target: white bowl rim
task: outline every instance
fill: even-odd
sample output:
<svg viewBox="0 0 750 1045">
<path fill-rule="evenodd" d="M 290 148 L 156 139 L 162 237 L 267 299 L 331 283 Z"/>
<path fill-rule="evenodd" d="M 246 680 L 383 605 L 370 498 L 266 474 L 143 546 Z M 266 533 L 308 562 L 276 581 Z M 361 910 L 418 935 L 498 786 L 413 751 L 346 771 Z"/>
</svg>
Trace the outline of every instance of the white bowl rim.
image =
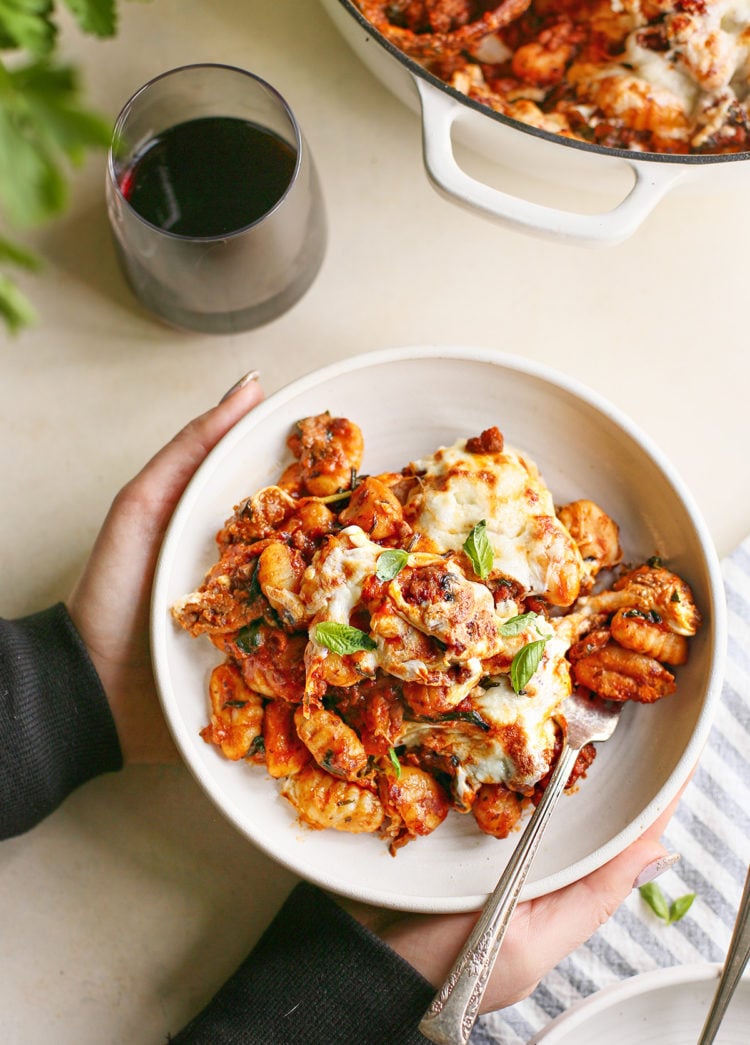
<svg viewBox="0 0 750 1045">
<path fill-rule="evenodd" d="M 174 720 L 160 680 L 168 674 L 167 656 L 162 640 L 164 625 L 162 614 L 167 601 L 163 563 L 168 560 L 172 544 L 177 541 L 184 522 L 214 466 L 244 438 L 247 430 L 260 426 L 267 417 L 288 400 L 342 374 L 385 364 L 426 358 L 469 361 L 495 365 L 543 381 L 584 401 L 620 427 L 656 464 L 678 494 L 692 522 L 704 554 L 711 605 L 710 627 L 713 653 L 707 680 L 705 698 L 690 740 L 665 784 L 644 808 L 639 818 L 595 851 L 566 868 L 526 885 L 520 897 L 532 900 L 578 880 L 618 855 L 652 824 L 678 794 L 698 760 L 709 733 L 713 715 L 721 693 L 727 642 L 726 608 L 721 571 L 713 542 L 692 494 L 665 454 L 629 417 L 599 393 L 575 379 L 542 363 L 491 348 L 460 345 L 411 345 L 364 352 L 315 369 L 280 387 L 236 423 L 208 454 L 187 485 L 168 524 L 157 561 L 151 604 L 151 652 L 158 693 L 168 727 L 187 767 L 218 809 L 245 837 L 250 837 L 242 823 L 225 808 L 220 789 L 207 781 L 192 762 L 190 740 L 183 723 Z M 483 895 L 447 897 L 409 897 L 407 905 L 396 896 L 363 889 L 346 893 L 356 899 L 386 907 L 422 912 L 460 912 L 479 909 L 487 897 Z M 294 873 L 303 876 L 300 867 L 254 837 L 251 842 Z M 341 894 L 343 890 L 339 878 L 320 873 L 306 876 L 320 887 Z"/>
<path fill-rule="evenodd" d="M 648 993 L 678 987 L 708 983 L 719 980 L 723 967 L 720 963 L 692 962 L 687 964 L 663 967 L 636 974 L 624 980 L 609 985 L 578 1001 L 546 1025 L 530 1039 L 529 1045 L 554 1045 L 561 1030 L 566 1037 L 594 1016 L 616 1004 L 620 1005 Z M 744 984 L 750 983 L 750 968 L 740 978 Z"/>
</svg>

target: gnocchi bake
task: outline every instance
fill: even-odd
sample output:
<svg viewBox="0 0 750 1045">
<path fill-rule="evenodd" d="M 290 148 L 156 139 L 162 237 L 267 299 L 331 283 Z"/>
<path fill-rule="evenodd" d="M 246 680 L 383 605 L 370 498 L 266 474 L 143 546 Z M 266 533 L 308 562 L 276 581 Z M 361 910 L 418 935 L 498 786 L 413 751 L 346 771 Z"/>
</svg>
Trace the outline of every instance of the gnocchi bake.
<svg viewBox="0 0 750 1045">
<path fill-rule="evenodd" d="M 472 816 L 480 832 L 506 838 L 545 787 L 565 733 L 565 700 L 574 688 L 615 700 L 651 703 L 671 695 L 701 619 L 688 584 L 658 560 L 624 564 L 618 525 L 594 502 L 582 499 L 558 507 L 532 459 L 508 445 L 494 426 L 390 472 L 365 474 L 363 433 L 353 421 L 324 413 L 302 419 L 288 438 L 290 462 L 274 484 L 258 490 L 237 505 L 216 536 L 218 557 L 198 587 L 171 607 L 174 620 L 192 636 L 207 636 L 222 656 L 208 679 L 207 721 L 201 735 L 223 758 L 264 768 L 303 825 L 382 835 L 393 854 L 403 845 L 438 828 L 451 812 Z M 596 753 L 588 744 L 573 769 L 568 789 L 584 776 Z"/>
<path fill-rule="evenodd" d="M 504 115 L 546 131 L 608 147 L 659 153 L 734 153 L 748 150 L 750 126 L 750 7 L 745 0 L 503 0 L 499 5 L 493 0 L 355 0 L 363 15 L 392 43 L 456 90 Z"/>
</svg>

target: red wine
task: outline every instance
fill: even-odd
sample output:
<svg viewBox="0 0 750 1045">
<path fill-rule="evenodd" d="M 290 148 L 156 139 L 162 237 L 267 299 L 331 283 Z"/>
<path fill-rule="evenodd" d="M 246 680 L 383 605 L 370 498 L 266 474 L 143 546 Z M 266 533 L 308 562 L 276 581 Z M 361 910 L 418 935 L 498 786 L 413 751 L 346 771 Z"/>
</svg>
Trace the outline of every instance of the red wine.
<svg viewBox="0 0 750 1045">
<path fill-rule="evenodd" d="M 168 232 L 189 237 L 209 237 L 226 235 L 248 226 L 270 211 L 283 195 L 292 180 L 297 157 L 296 150 L 268 128 L 235 117 L 204 117 L 177 124 L 153 138 L 119 179 L 121 192 L 135 210 L 148 222 Z"/>
</svg>

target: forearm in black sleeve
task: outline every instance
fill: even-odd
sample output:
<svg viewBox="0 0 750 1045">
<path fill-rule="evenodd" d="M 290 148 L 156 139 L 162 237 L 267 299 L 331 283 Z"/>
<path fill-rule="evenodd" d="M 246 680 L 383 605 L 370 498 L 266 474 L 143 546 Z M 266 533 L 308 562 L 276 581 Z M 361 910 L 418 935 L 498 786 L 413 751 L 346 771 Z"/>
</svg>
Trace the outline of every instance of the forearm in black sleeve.
<svg viewBox="0 0 750 1045">
<path fill-rule="evenodd" d="M 303 883 L 296 887 L 253 951 L 208 1005 L 186 1028 L 170 1039 L 172 1045 L 332 1045 L 427 1045 L 416 1026 L 436 991 L 411 966 L 316 887 Z"/>
<path fill-rule="evenodd" d="M 102 685 L 64 605 L 60 605 L 18 620 L 0 620 L 0 838 L 7 838 L 30 829 L 61 804 L 71 791 L 98 774 L 122 768 L 122 759 L 115 727 Z"/>
</svg>

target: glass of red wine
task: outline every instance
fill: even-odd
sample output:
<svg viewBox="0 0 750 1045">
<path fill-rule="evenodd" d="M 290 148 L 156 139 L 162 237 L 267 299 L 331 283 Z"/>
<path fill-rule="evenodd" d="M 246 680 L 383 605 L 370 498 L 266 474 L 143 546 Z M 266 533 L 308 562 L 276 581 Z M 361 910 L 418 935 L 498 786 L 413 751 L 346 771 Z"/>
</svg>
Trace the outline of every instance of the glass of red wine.
<svg viewBox="0 0 750 1045">
<path fill-rule="evenodd" d="M 149 311 L 176 328 L 207 333 L 232 333 L 257 327 L 279 317 L 303 296 L 319 271 L 327 244 L 324 200 L 311 154 L 289 105 L 273 87 L 248 71 L 226 65 L 195 64 L 167 71 L 142 87 L 128 100 L 117 119 L 107 163 L 107 208 L 119 261 L 134 294 Z"/>
</svg>

